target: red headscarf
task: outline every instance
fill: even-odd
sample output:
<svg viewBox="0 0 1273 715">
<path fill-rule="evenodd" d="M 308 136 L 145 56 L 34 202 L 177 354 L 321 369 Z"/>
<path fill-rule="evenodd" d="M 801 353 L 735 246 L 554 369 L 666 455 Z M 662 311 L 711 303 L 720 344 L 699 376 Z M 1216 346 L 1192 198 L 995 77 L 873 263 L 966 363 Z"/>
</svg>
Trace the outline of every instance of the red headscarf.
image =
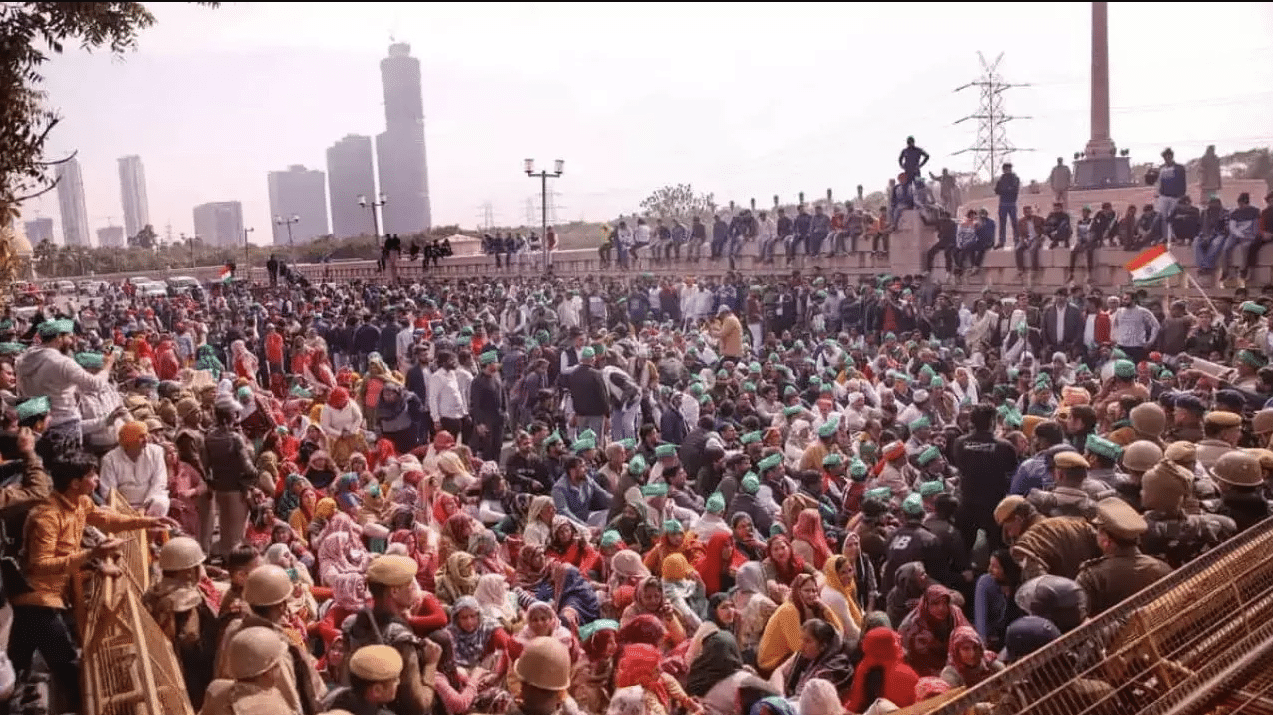
<svg viewBox="0 0 1273 715">
<path fill-rule="evenodd" d="M 806 562 L 791 549 L 790 541 L 785 534 L 777 534 L 770 539 L 766 547 L 768 561 L 773 564 L 779 582 L 784 585 L 790 585 L 797 576 L 804 572 Z M 790 556 L 785 564 L 779 562 L 773 555 L 774 547 L 780 543 L 786 543 Z"/>
<path fill-rule="evenodd" d="M 343 409 L 348 405 L 350 398 L 348 390 L 343 387 L 338 387 L 332 390 L 328 399 L 328 404 L 337 409 Z"/>
<path fill-rule="evenodd" d="M 662 655 L 656 647 L 642 643 L 626 645 L 619 659 L 615 675 L 615 688 L 619 688 L 639 685 L 647 691 L 656 695 L 666 710 L 670 705 L 670 698 L 666 687 L 663 683 L 661 666 Z"/>
<path fill-rule="evenodd" d="M 733 532 L 717 532 L 708 541 L 704 558 L 695 567 L 702 578 L 706 594 L 710 596 L 722 591 L 722 576 L 730 566 L 737 567 L 745 563 L 746 558 L 741 551 L 733 546 Z M 726 547 L 731 548 L 731 554 L 727 563 L 723 553 Z"/>
<path fill-rule="evenodd" d="M 825 562 L 832 554 L 824 533 L 819 512 L 815 509 L 810 508 L 801 511 L 792 530 L 793 536 L 809 544 L 814 553 L 813 564 L 816 569 L 821 570 Z"/>
<path fill-rule="evenodd" d="M 863 635 L 861 643 L 863 658 L 854 672 L 849 698 L 844 704 L 850 712 L 864 712 L 872 704 L 867 700 L 866 685 L 868 674 L 877 668 L 882 669 L 883 674 L 881 690 L 877 695 L 904 709 L 915 703 L 915 687 L 919 679 L 914 670 L 902 662 L 903 654 L 899 635 L 890 628 L 873 628 Z"/>
</svg>

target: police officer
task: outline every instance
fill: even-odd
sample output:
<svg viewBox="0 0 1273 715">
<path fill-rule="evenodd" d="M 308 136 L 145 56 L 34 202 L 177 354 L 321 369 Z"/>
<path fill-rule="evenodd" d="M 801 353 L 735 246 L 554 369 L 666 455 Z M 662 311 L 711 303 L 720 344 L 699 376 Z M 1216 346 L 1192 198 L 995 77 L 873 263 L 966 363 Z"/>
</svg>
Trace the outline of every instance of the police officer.
<svg viewBox="0 0 1273 715">
<path fill-rule="evenodd" d="M 1165 435 L 1166 439 L 1173 441 L 1184 441 L 1192 443 L 1197 443 L 1206 437 L 1201 425 L 1206 409 L 1200 398 L 1190 393 L 1182 393 L 1175 396 L 1173 414 L 1172 427 Z"/>
<path fill-rule="evenodd" d="M 1137 511 L 1141 511 L 1140 498 L 1142 475 L 1163 459 L 1163 451 L 1157 444 L 1147 441 L 1136 441 L 1124 447 L 1122 462 L 1123 472 L 1117 478 L 1114 487 L 1118 497 L 1123 499 Z"/>
<path fill-rule="evenodd" d="M 1170 443 L 1164 453 L 1164 458 L 1180 466 L 1193 475 L 1190 493 L 1186 495 L 1183 508 L 1186 513 L 1195 514 L 1203 511 L 1203 506 L 1217 504 L 1219 499 L 1219 490 L 1210 475 L 1197 464 L 1197 446 L 1192 442 L 1178 441 Z"/>
<path fill-rule="evenodd" d="M 1179 567 L 1236 534 L 1237 528 L 1233 520 L 1223 516 L 1210 514 L 1187 514 L 1184 508 L 1185 501 L 1192 492 L 1193 474 L 1188 469 L 1166 458 L 1143 476 L 1142 483 L 1142 504 L 1146 510 L 1144 517 L 1149 527 L 1139 542 L 1144 553 L 1163 559 L 1173 567 Z"/>
<path fill-rule="evenodd" d="M 251 626 L 237 631 L 225 646 L 225 655 L 229 664 L 226 672 L 227 678 L 214 680 L 209 686 L 200 715 L 300 715 L 295 703 L 287 698 L 285 692 L 290 686 L 286 679 L 288 648 L 271 627 Z"/>
<path fill-rule="evenodd" d="M 1267 408 L 1256 412 L 1252 418 L 1252 433 L 1256 441 L 1256 446 L 1263 448 L 1273 448 L 1273 408 Z"/>
<path fill-rule="evenodd" d="M 1090 614 L 1096 615 L 1121 602 L 1171 572 L 1171 567 L 1159 559 L 1142 554 L 1138 546 L 1139 538 L 1149 528 L 1144 518 L 1123 499 L 1112 497 L 1103 500 L 1097 504 L 1097 515 L 1093 522 L 1097 529 L 1098 542 L 1104 555 L 1083 564 L 1075 580 L 1088 594 Z"/>
<path fill-rule="evenodd" d="M 301 636 L 284 628 L 288 600 L 294 588 L 287 571 L 275 565 L 263 565 L 255 568 L 248 574 L 242 594 L 251 611 L 248 615 L 230 622 L 226 628 L 214 673 L 220 678 L 232 677 L 235 659 L 231 648 L 227 645 L 241 629 L 256 627 L 268 628 L 285 647 L 289 656 L 281 670 L 278 688 L 293 711 L 306 715 L 320 714 L 319 703 L 326 689 L 309 652 L 301 646 Z"/>
<path fill-rule="evenodd" d="M 1053 470 L 1054 488 L 1049 491 L 1032 489 L 1026 499 L 1044 516 L 1075 516 L 1091 519 L 1095 514 L 1095 504 L 1098 499 L 1114 495 L 1111 489 L 1087 478 L 1088 461 L 1077 452 L 1060 452 L 1053 457 Z"/>
<path fill-rule="evenodd" d="M 1262 494 L 1263 476 L 1258 458 L 1242 451 L 1234 450 L 1219 457 L 1210 473 L 1219 486 L 1221 497 L 1217 513 L 1232 518 L 1239 531 L 1243 531 L 1270 516 L 1270 506 Z"/>
<path fill-rule="evenodd" d="M 922 562 L 931 582 L 945 584 L 950 582 L 949 566 L 951 561 L 942 546 L 941 540 L 923 525 L 925 515 L 922 496 L 918 493 L 912 493 L 901 503 L 905 522 L 893 532 L 888 543 L 883 571 L 883 590 L 892 589 L 894 573 L 904 564 L 915 561 Z"/>
<path fill-rule="evenodd" d="M 1050 573 L 1074 579 L 1083 563 L 1100 554 L 1095 528 L 1085 518 L 1068 516 L 1044 517 L 1025 498 L 1018 495 L 1010 495 L 1003 499 L 995 510 L 994 517 L 1002 527 L 1005 539 L 1011 544 L 1011 554 L 1022 569 L 1022 577 L 1026 580 Z"/>
<path fill-rule="evenodd" d="M 344 710 L 353 715 L 396 715 L 387 707 L 395 700 L 404 664 L 402 658 L 395 648 L 385 645 L 367 645 L 358 649 L 349 659 L 348 666 L 350 685 L 333 691 L 326 703 L 327 708 Z"/>
<path fill-rule="evenodd" d="M 1226 411 L 1211 411 L 1204 415 L 1203 425 L 1205 438 L 1197 443 L 1197 459 L 1203 468 L 1210 470 L 1216 463 L 1220 456 L 1235 449 L 1241 436 L 1242 417 L 1238 414 Z"/>
<path fill-rule="evenodd" d="M 1160 448 L 1164 446 L 1160 439 L 1167 426 L 1167 417 L 1165 411 L 1155 402 L 1144 402 L 1132 408 L 1129 414 L 1129 424 L 1111 432 L 1107 437 L 1111 441 L 1119 445 L 1124 446 L 1139 440 L 1149 441 L 1157 444 Z"/>
<path fill-rule="evenodd" d="M 442 653 L 441 647 L 432 641 L 417 639 L 406 617 L 419 599 L 419 588 L 415 580 L 417 565 L 413 558 L 396 555 L 382 555 L 373 560 L 367 569 L 366 578 L 373 605 L 361 609 L 345 626 L 345 639 L 353 653 L 368 645 L 387 645 L 396 651 L 402 662 L 399 685 L 395 697 L 387 708 L 396 715 L 427 715 L 432 712 L 435 697 L 434 684 L 437 665 Z"/>
<path fill-rule="evenodd" d="M 196 709 L 202 706 L 207 687 L 212 681 L 218 643 L 218 619 L 198 587 L 205 555 L 197 540 L 189 537 L 177 537 L 168 541 L 161 549 L 158 560 L 163 577 L 143 595 L 143 603 L 170 642 L 181 665 L 188 697 Z"/>
<path fill-rule="evenodd" d="M 514 666 L 515 673 L 522 681 L 520 698 L 508 715 L 554 715 L 563 711 L 566 692 L 570 686 L 571 664 L 569 653 L 565 646 L 555 638 L 542 637 L 531 640 Z"/>
</svg>

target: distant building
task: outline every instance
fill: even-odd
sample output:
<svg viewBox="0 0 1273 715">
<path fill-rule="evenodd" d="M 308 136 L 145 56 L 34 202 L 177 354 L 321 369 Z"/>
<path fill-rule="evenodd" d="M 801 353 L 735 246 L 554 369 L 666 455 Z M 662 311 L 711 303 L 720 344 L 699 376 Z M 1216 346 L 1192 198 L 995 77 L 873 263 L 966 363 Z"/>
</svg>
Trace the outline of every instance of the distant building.
<svg viewBox="0 0 1273 715">
<path fill-rule="evenodd" d="M 63 244 L 69 246 L 91 246 L 82 172 L 78 160 L 73 157 L 56 165 L 55 172 L 63 238 Z"/>
<path fill-rule="evenodd" d="M 96 230 L 99 247 L 108 248 L 121 248 L 126 247 L 127 243 L 124 226 L 107 226 Z"/>
<path fill-rule="evenodd" d="M 24 231 L 28 240 L 35 244 L 39 243 L 46 240 L 52 243 L 57 242 L 54 235 L 53 222 L 52 218 L 46 217 L 39 217 L 24 223 Z"/>
<path fill-rule="evenodd" d="M 302 243 L 330 234 L 327 210 L 326 178 L 323 171 L 305 169 L 304 165 L 292 165 L 285 171 L 270 172 L 268 176 L 269 196 L 273 234 L 273 244 L 278 245 L 288 245 L 288 227 L 279 223 L 276 219 L 300 218 L 291 227 L 291 234 L 295 242 Z"/>
<path fill-rule="evenodd" d="M 135 154 L 118 159 L 118 165 L 121 188 L 121 197 L 124 216 L 124 228 L 128 236 L 136 236 L 150 221 L 144 168 L 140 157 Z"/>
<path fill-rule="evenodd" d="M 382 210 L 382 232 L 408 234 L 426 231 L 432 226 L 425 143 L 420 61 L 410 55 L 410 44 L 396 43 L 389 47 L 389 56 L 381 61 L 381 68 L 386 124 L 386 130 L 378 135 L 376 146 L 381 191 L 386 195 L 386 203 Z"/>
<path fill-rule="evenodd" d="M 195 235 L 207 246 L 241 246 L 244 240 L 244 226 L 242 204 L 236 201 L 206 203 L 195 207 L 193 213 Z"/>
<path fill-rule="evenodd" d="M 370 210 L 357 204 L 358 196 L 366 196 L 370 202 L 376 195 L 376 181 L 371 137 L 359 135 L 348 135 L 327 149 L 327 175 L 331 207 L 332 233 L 337 239 L 373 234 L 375 229 Z"/>
</svg>

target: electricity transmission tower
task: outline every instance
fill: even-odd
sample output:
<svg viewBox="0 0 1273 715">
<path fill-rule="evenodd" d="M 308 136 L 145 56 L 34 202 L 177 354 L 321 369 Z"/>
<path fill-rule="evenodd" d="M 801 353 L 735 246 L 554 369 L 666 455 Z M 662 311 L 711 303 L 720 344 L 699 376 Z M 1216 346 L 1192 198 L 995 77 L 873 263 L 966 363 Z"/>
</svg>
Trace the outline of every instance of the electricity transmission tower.
<svg viewBox="0 0 1273 715">
<path fill-rule="evenodd" d="M 485 231 L 488 231 L 495 226 L 493 204 L 488 201 L 479 206 L 479 214 L 480 228 Z"/>
<path fill-rule="evenodd" d="M 1005 111 L 1003 94 L 1009 89 L 1032 86 L 1027 83 L 1006 83 L 998 70 L 1004 56 L 1002 52 L 992 62 L 988 62 L 983 53 L 977 52 L 982 72 L 977 79 L 954 90 L 958 92 L 971 88 L 979 89 L 979 107 L 977 112 L 957 120 L 954 125 L 975 119 L 978 123 L 976 143 L 969 147 L 953 153 L 957 155 L 971 152 L 974 156 L 974 173 L 987 172 L 989 181 L 993 183 L 1001 167 L 1014 152 L 1033 151 L 1033 149 L 1015 147 L 1007 137 L 1006 125 L 1011 121 L 1032 118 L 1027 116 L 1012 116 Z"/>
</svg>

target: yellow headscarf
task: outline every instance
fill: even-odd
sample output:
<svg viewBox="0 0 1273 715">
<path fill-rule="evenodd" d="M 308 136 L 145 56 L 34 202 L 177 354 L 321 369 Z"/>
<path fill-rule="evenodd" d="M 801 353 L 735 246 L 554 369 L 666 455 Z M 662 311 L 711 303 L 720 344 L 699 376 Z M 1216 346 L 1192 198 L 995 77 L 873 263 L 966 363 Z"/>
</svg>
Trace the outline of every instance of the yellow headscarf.
<svg viewBox="0 0 1273 715">
<path fill-rule="evenodd" d="M 849 614 L 856 625 L 861 628 L 863 620 L 863 614 L 857 600 L 856 581 L 851 581 L 847 584 L 842 583 L 838 573 L 838 567 L 848 558 L 842 555 L 836 555 L 827 559 L 823 568 L 826 586 L 842 594 L 847 603 Z"/>
<path fill-rule="evenodd" d="M 669 580 L 680 581 L 689 578 L 692 570 L 688 560 L 684 554 L 680 553 L 675 553 L 664 558 L 662 564 L 662 578 Z"/>
<path fill-rule="evenodd" d="M 330 519 L 335 513 L 337 506 L 335 500 L 329 497 L 325 497 L 318 500 L 315 506 L 314 514 L 314 518 Z"/>
</svg>

